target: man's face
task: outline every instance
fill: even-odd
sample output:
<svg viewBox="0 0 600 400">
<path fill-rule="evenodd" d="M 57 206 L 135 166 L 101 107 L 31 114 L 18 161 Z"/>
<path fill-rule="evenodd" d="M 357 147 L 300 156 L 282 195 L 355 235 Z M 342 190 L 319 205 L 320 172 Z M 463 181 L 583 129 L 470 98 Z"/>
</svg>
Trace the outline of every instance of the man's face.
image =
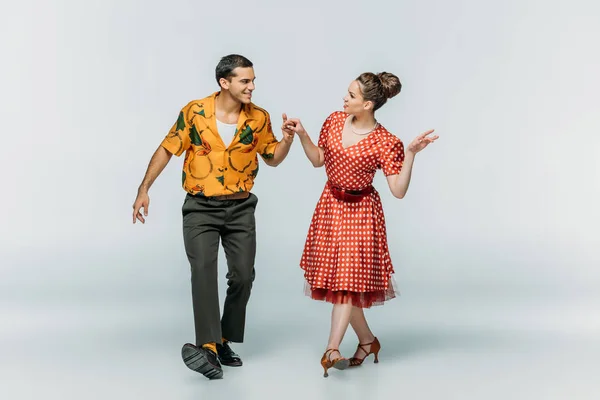
<svg viewBox="0 0 600 400">
<path fill-rule="evenodd" d="M 228 90 L 231 96 L 244 104 L 247 104 L 251 102 L 252 94 L 255 88 L 254 82 L 255 78 L 254 71 L 252 67 L 243 68 L 239 67 L 233 70 L 234 75 L 229 78 L 231 80 L 222 79 L 221 84 L 224 89 Z"/>
</svg>

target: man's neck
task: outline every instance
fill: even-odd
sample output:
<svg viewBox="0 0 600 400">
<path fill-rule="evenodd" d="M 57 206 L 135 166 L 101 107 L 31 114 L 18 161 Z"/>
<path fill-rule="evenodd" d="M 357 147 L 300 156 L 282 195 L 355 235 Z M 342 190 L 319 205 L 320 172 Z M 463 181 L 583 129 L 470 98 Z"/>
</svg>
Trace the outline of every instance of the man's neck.
<svg viewBox="0 0 600 400">
<path fill-rule="evenodd" d="M 222 90 L 216 97 L 215 104 L 215 110 L 218 114 L 222 115 L 227 116 L 239 115 L 242 107 L 241 103 L 230 96 L 228 92 Z"/>
</svg>

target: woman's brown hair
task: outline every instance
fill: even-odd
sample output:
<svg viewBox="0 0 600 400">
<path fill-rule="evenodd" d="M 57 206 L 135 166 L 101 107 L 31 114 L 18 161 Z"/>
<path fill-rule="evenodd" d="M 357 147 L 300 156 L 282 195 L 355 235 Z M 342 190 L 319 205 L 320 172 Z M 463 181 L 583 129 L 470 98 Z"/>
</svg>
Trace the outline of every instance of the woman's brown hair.
<svg viewBox="0 0 600 400">
<path fill-rule="evenodd" d="M 384 72 L 376 74 L 368 72 L 363 73 L 356 79 L 359 84 L 364 100 L 373 102 L 374 107 L 373 111 L 377 110 L 387 102 L 387 99 L 391 98 L 400 93 L 402 85 L 398 77 L 392 73 Z"/>
</svg>

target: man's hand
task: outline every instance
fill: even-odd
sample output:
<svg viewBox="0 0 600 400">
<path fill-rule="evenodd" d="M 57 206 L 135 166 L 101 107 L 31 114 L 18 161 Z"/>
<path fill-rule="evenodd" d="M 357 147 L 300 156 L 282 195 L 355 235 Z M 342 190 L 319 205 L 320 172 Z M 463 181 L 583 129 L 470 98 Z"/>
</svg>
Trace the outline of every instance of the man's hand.
<svg viewBox="0 0 600 400">
<path fill-rule="evenodd" d="M 145 223 L 145 219 L 144 216 L 148 216 L 149 198 L 148 193 L 144 191 L 139 191 L 136 199 L 133 205 L 133 223 L 135 224 L 137 219 L 138 220 L 143 223 Z M 141 212 L 141 208 L 145 209 L 144 210 L 143 216 Z"/>
<path fill-rule="evenodd" d="M 294 130 L 295 125 L 292 121 L 288 119 L 287 115 L 284 112 L 282 115 L 283 122 L 281 128 L 284 135 L 283 139 L 291 142 L 293 139 L 295 133 Z"/>
<path fill-rule="evenodd" d="M 133 205 L 133 223 L 136 224 L 136 219 L 145 224 L 145 218 L 148 214 L 149 201 L 148 192 L 153 183 L 165 167 L 173 155 L 160 144 L 152 157 L 149 164 L 144 178 L 138 189 L 138 193 L 135 201 Z M 144 215 L 140 212 L 141 208 L 144 208 Z"/>
</svg>

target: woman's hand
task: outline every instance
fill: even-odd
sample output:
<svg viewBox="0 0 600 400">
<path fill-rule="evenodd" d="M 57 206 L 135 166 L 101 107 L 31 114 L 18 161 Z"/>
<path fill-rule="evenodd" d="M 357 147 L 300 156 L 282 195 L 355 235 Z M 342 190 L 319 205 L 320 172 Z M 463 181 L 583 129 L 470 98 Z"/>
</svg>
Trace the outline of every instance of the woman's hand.
<svg viewBox="0 0 600 400">
<path fill-rule="evenodd" d="M 427 136 L 435 131 L 432 129 L 421 134 L 414 139 L 407 147 L 407 151 L 415 154 L 421 151 L 425 148 L 431 143 L 432 143 L 440 137 L 438 135 L 432 136 Z"/>
</svg>

